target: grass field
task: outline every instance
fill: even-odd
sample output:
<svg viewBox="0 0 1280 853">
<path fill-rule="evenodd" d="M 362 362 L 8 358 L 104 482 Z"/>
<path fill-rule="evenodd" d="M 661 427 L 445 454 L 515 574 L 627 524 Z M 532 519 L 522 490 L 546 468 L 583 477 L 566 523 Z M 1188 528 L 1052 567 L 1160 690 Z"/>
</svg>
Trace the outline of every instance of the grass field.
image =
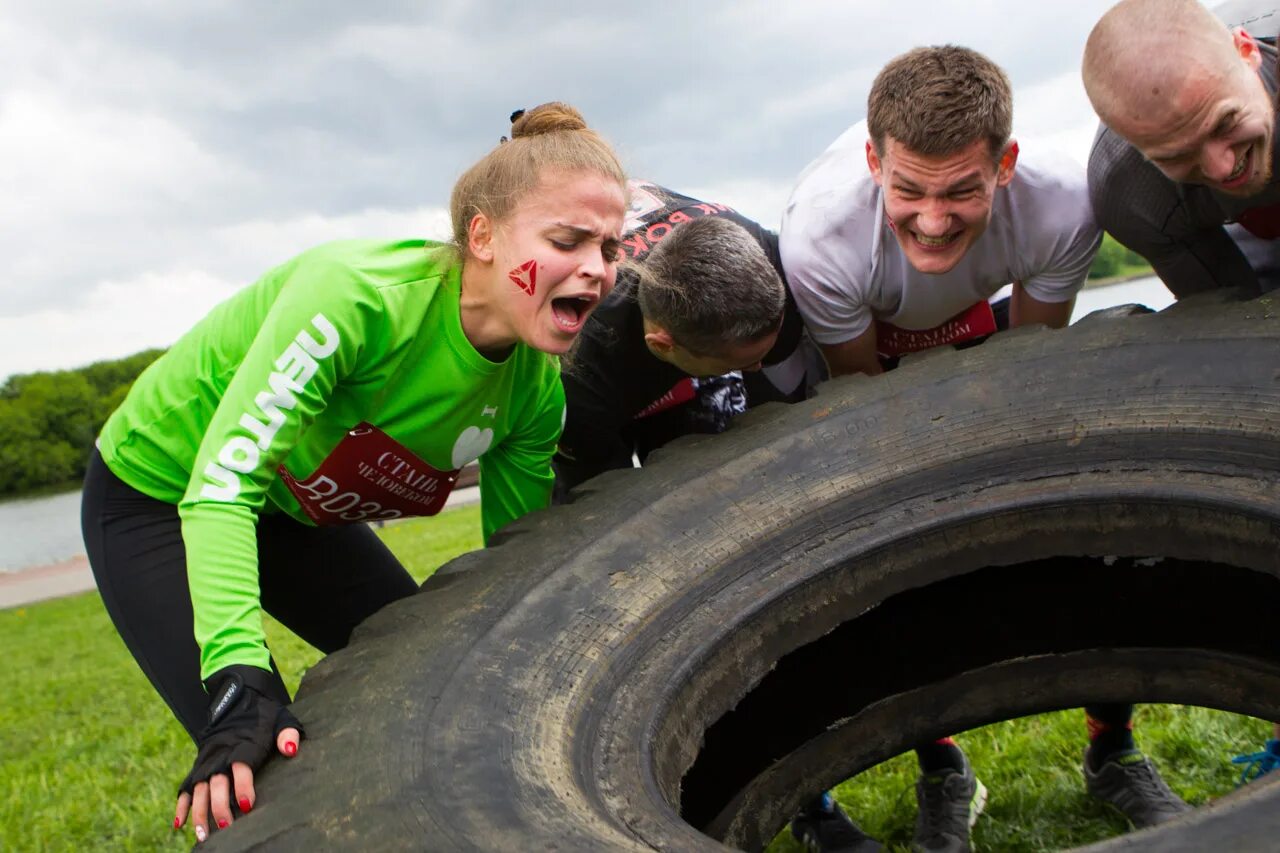
<svg viewBox="0 0 1280 853">
<path fill-rule="evenodd" d="M 1058 850 L 1105 839 L 1128 830 L 1126 822 L 1117 812 L 1085 795 L 1080 767 L 1086 737 L 1082 710 L 1070 710 L 1000 723 L 957 736 L 990 794 L 986 810 L 974 828 L 973 841 L 976 851 L 1027 851 Z M 1235 788 L 1239 768 L 1228 763 L 1231 755 L 1260 748 L 1271 727 L 1255 719 L 1199 708 L 1165 705 L 1138 706 L 1134 733 L 1139 744 L 1154 760 L 1173 789 L 1196 806 Z M 908 850 L 914 828 L 916 763 L 913 755 L 901 755 L 837 787 L 834 795 L 865 831 L 887 844 L 890 850 Z M 770 853 L 799 853 L 803 848 L 784 830 L 770 847 Z"/>
<path fill-rule="evenodd" d="M 0 696 L 0 851 L 124 850 L 187 850 L 193 836 L 171 830 L 174 788 L 189 768 L 192 752 L 189 740 L 133 663 L 110 623 L 95 593 L 0 612 L 0 648 L 4 649 L 8 687 Z M 1085 737 L 1081 711 L 1068 711 L 990 726 L 959 738 L 991 793 L 987 814 L 974 831 L 978 849 L 1010 851 L 1056 849 L 1108 837 L 1124 829 L 1123 821 L 1083 795 L 1078 767 Z M 1232 789 L 1236 777 L 1227 756 L 1259 746 L 1270 730 L 1263 722 L 1204 710 L 1166 706 L 1143 706 L 1138 715 L 1138 737 L 1178 792 L 1196 804 Z M 837 797 L 867 830 L 895 846 L 909 843 L 915 810 L 913 757 L 902 755 L 837 788 Z M 421 581 L 450 557 L 479 546 L 478 509 L 473 506 L 383 528 L 382 536 Z M 320 654 L 271 621 L 266 628 L 271 646 L 291 690 Z M 769 850 L 780 853 L 799 849 L 784 832 Z"/>
<path fill-rule="evenodd" d="M 195 838 L 187 831 L 174 832 L 171 827 L 176 785 L 188 772 L 194 752 L 189 739 L 137 667 L 114 630 L 96 592 L 0 612 L 0 646 L 4 651 L 9 689 L 0 694 L 0 851 L 124 851 L 189 850 Z M 453 556 L 481 546 L 477 505 L 383 528 L 380 533 L 420 581 Z M 266 627 L 269 645 L 291 691 L 321 654 L 268 618 Z"/>
</svg>

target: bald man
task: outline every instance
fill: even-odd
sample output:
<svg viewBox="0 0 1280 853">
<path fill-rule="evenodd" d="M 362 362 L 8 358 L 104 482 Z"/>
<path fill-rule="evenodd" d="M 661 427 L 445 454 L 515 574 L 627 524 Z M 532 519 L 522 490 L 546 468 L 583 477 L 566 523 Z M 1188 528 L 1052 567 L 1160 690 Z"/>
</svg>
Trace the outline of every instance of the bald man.
<svg viewBox="0 0 1280 853">
<path fill-rule="evenodd" d="M 1147 258 L 1176 297 L 1222 286 L 1246 286 L 1270 292 L 1280 281 L 1280 180 L 1276 177 L 1277 65 L 1274 26 L 1255 35 L 1225 22 L 1195 0 L 1122 0 L 1102 17 L 1087 39 L 1082 72 L 1087 93 L 1102 122 L 1089 162 L 1090 193 L 1098 223 L 1118 239 Z M 1233 759 L 1246 765 L 1242 780 L 1280 769 L 1280 722 L 1260 752 Z"/>
<path fill-rule="evenodd" d="M 1273 290 L 1280 281 L 1280 185 L 1273 175 L 1276 140 L 1276 53 L 1273 32 L 1260 39 L 1240 28 L 1232 29 L 1196 0 L 1122 0 L 1102 17 L 1087 39 L 1082 71 L 1086 91 L 1102 123 L 1089 160 L 1089 189 L 1098 224 L 1127 246 L 1145 257 L 1176 297 L 1214 288 L 1243 286 L 1263 290 Z"/>
</svg>

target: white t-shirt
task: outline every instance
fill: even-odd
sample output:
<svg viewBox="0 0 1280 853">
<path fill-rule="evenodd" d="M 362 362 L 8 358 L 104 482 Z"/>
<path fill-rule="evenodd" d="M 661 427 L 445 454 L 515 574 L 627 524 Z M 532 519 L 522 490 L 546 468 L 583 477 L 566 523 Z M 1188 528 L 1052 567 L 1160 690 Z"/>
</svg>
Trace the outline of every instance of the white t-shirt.
<svg viewBox="0 0 1280 853">
<path fill-rule="evenodd" d="M 865 121 L 850 128 L 803 171 L 783 213 L 779 243 L 782 261 L 794 298 L 814 340 L 823 344 L 840 344 L 863 334 L 875 319 L 906 330 L 935 329 L 1013 282 L 1020 282 L 1032 298 L 1049 303 L 1069 301 L 1083 284 L 1102 237 L 1090 207 L 1085 169 L 1067 156 L 1041 150 L 1021 151 L 1012 183 L 996 190 L 990 223 L 956 267 L 944 274 L 923 274 L 910 265 L 886 219 L 881 191 L 866 164 L 865 147 L 868 136 Z"/>
</svg>

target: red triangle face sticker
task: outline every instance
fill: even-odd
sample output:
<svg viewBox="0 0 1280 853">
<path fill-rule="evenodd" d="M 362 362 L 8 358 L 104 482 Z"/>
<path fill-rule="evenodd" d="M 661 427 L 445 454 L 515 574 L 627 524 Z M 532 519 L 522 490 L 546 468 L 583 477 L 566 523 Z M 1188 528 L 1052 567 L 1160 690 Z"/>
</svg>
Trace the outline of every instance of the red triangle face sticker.
<svg viewBox="0 0 1280 853">
<path fill-rule="evenodd" d="M 533 260 L 529 260 L 509 272 L 509 278 L 518 286 L 529 295 L 534 295 L 536 288 L 536 262 Z"/>
</svg>

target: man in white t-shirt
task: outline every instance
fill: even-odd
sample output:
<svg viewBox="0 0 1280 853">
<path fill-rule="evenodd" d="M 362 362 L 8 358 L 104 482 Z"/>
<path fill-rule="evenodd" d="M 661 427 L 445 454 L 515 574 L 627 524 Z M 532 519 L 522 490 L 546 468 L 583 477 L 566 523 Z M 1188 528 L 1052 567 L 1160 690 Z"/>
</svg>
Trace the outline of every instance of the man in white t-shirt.
<svg viewBox="0 0 1280 853">
<path fill-rule="evenodd" d="M 1010 324 L 1041 323 L 1058 328 L 1068 323 L 1076 294 L 1086 277 L 1102 235 L 1094 223 L 1083 169 L 1064 155 L 1036 150 L 1021 158 L 1015 140 L 995 157 L 987 139 L 978 139 L 952 156 L 921 155 L 891 137 L 885 139 L 883 156 L 870 141 L 866 121 L 851 127 L 805 170 L 784 212 L 781 251 L 788 276 L 796 275 L 796 298 L 805 321 L 835 374 L 881 372 L 881 359 L 992 333 L 996 328 L 987 300 L 1011 282 Z"/>
<path fill-rule="evenodd" d="M 1017 142 L 1010 137 L 1012 102 L 1001 103 L 997 89 L 1009 87 L 1000 69 L 966 48 L 919 48 L 892 61 L 882 72 L 869 97 L 868 120 L 849 129 L 803 172 L 784 212 L 780 249 L 802 315 L 835 374 L 882 372 L 880 356 L 889 357 L 984 335 L 995 330 L 986 301 L 1007 284 L 1014 284 L 1009 306 L 1009 325 L 1035 323 L 1064 327 L 1102 237 L 1091 212 L 1084 169 L 1063 155 L 1036 150 L 1021 158 Z M 930 76 L 946 78 L 951 87 L 922 91 L 903 88 Z M 975 109 L 960 108 L 961 100 L 973 101 Z M 907 136 L 900 140 L 886 125 Z"/>
<path fill-rule="evenodd" d="M 1035 150 L 1022 157 L 1012 135 L 1012 92 L 1005 72 L 981 54 L 963 47 L 916 48 L 892 60 L 878 75 L 869 94 L 867 121 L 852 127 L 803 172 L 784 211 L 780 239 L 780 258 L 802 317 L 834 375 L 882 372 L 907 353 L 981 338 L 1003 327 L 1035 323 L 1064 327 L 1102 238 L 1092 214 L 1084 168 L 1065 157 Z M 1084 767 L 1088 790 L 1117 806 L 1139 827 L 1164 821 L 1187 809 L 1133 744 L 1130 705 L 1086 707 L 1091 738 Z M 919 808 L 914 845 L 917 849 L 968 851 L 970 829 L 987 795 L 956 742 L 946 738 L 916 748 L 922 774 L 916 786 Z M 822 827 L 808 809 L 792 827 L 822 847 Z M 1000 321 L 989 300 L 1008 284 L 1007 322 Z"/>
</svg>

